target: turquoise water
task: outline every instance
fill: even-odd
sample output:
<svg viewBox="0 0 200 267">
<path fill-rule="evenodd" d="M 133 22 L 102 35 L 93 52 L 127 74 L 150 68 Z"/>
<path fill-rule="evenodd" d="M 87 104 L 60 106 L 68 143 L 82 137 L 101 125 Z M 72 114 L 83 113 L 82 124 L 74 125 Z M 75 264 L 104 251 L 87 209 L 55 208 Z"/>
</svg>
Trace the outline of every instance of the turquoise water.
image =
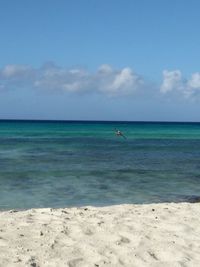
<svg viewBox="0 0 200 267">
<path fill-rule="evenodd" d="M 100 206 L 113 204 L 132 203 L 152 203 L 171 201 L 184 201 L 200 194 L 200 123 L 159 123 L 115 122 L 50 122 L 16 121 L 0 121 L 0 209 L 21 209 L 41 207 L 58 207 L 92 205 Z M 114 131 L 116 127 L 126 134 L 127 139 L 115 136 Z"/>
</svg>

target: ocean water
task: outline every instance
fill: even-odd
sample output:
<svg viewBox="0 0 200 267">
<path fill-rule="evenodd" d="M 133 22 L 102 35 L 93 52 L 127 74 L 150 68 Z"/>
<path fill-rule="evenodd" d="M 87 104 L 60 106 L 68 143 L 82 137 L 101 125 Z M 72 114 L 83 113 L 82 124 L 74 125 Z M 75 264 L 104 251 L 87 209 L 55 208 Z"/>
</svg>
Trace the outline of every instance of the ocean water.
<svg viewBox="0 0 200 267">
<path fill-rule="evenodd" d="M 159 123 L 125 122 L 72 122 L 6 121 L 0 121 L 0 210 L 46 207 L 64 207 L 90 205 L 101 206 L 116 204 L 135 203 L 181 202 L 200 195 L 200 123 Z M 126 135 L 127 139 L 115 136 L 114 129 L 119 129 Z"/>
</svg>

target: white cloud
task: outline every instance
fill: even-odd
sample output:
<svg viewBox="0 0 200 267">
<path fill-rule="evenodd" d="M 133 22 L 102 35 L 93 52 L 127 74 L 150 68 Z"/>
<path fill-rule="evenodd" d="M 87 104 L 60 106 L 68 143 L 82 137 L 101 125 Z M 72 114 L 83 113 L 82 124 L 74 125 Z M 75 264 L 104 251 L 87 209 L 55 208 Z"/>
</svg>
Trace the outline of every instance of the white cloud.
<svg viewBox="0 0 200 267">
<path fill-rule="evenodd" d="M 1 76 L 5 78 L 6 78 L 10 79 L 8 78 L 18 77 L 27 73 L 31 70 L 31 67 L 22 65 L 8 65 L 4 67 L 1 72 Z"/>
<path fill-rule="evenodd" d="M 115 72 L 111 81 L 104 89 L 108 94 L 113 95 L 128 95 L 133 93 L 143 84 L 142 79 L 129 68 L 125 68 L 120 71 L 121 72 L 116 73 Z"/>
<path fill-rule="evenodd" d="M 104 64 L 100 66 L 98 70 L 99 73 L 105 74 L 109 74 L 113 72 L 113 70 L 110 65 Z"/>
<path fill-rule="evenodd" d="M 188 87 L 192 89 L 200 89 L 200 73 L 197 72 L 197 73 L 192 74 L 191 78 L 188 82 Z"/>
<path fill-rule="evenodd" d="M 132 69 L 126 68 L 124 69 L 120 72 L 120 73 L 116 75 L 114 80 L 111 86 L 111 89 L 115 91 L 119 90 L 122 87 L 130 87 L 134 82 L 134 75 L 131 70 Z"/>
<path fill-rule="evenodd" d="M 68 83 L 67 85 L 67 83 L 62 85 L 62 87 L 65 91 L 72 92 L 79 92 L 81 90 L 82 86 L 83 85 L 79 82 L 71 82 L 73 83 Z"/>
<path fill-rule="evenodd" d="M 182 75 L 180 71 L 178 70 L 171 71 L 165 70 L 163 72 L 163 82 L 161 86 L 160 90 L 162 93 L 166 93 L 171 91 L 174 90 L 180 90 L 182 87 Z"/>
<path fill-rule="evenodd" d="M 163 71 L 163 81 L 160 88 L 160 91 L 165 94 L 167 93 L 174 92 L 178 93 L 183 96 L 187 98 L 191 97 L 196 96 L 200 93 L 200 73 L 198 72 L 192 74 L 190 79 L 183 79 L 182 74 L 180 70 L 168 71 L 164 70 L 166 71 Z"/>
</svg>

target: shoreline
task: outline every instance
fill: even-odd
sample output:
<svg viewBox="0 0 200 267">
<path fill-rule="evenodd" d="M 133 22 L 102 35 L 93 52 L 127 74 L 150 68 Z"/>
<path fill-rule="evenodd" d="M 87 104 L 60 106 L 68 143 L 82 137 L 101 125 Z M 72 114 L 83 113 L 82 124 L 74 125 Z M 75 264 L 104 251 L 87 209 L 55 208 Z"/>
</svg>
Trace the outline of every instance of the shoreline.
<svg viewBox="0 0 200 267">
<path fill-rule="evenodd" d="M 199 252 L 200 246 L 200 203 L 159 203 L 157 204 L 127 204 L 102 207 L 91 207 L 93 206 L 52 209 L 50 208 L 44 208 L 25 210 L 20 210 L 0 211 L 0 267 L 15 266 L 32 266 L 36 267 L 59 266 L 79 267 L 124 266 L 136 267 L 151 266 L 199 266 L 200 258 Z"/>
</svg>

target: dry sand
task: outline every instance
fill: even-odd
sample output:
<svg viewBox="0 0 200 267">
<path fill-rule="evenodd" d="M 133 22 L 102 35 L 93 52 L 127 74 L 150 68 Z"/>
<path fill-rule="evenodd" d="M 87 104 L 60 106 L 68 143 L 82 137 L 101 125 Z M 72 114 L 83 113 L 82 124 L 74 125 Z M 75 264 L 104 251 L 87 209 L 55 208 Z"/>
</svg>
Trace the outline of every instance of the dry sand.
<svg viewBox="0 0 200 267">
<path fill-rule="evenodd" d="M 187 203 L 177 204 L 168 204 L 134 205 L 123 205 L 98 208 L 92 207 L 57 209 L 35 209 L 24 211 L 8 211 L 0 213 L 0 267 L 25 266 L 40 267 L 44 266 L 53 267 L 60 267 L 64 266 L 75 267 L 87 267 L 124 266 L 128 267 L 161 266 L 171 267 L 176 266 L 184 266 L 200 267 L 200 204 L 191 204 Z"/>
</svg>

